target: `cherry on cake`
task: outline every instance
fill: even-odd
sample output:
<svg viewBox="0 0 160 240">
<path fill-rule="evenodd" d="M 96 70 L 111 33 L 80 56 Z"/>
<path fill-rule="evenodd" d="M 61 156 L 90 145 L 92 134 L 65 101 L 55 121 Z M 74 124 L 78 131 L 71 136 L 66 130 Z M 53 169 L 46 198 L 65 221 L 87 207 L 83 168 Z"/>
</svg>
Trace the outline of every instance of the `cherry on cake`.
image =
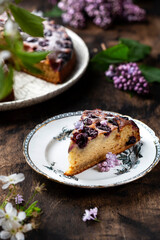
<svg viewBox="0 0 160 240">
<path fill-rule="evenodd" d="M 97 164 L 105 159 L 107 153 L 111 152 L 114 154 L 118 154 L 124 151 L 132 146 L 140 140 L 140 136 L 139 129 L 135 122 L 127 117 L 119 115 L 115 115 L 109 114 L 99 109 L 93 110 L 85 110 L 82 114 L 78 122 L 76 122 L 74 131 L 72 133 L 70 144 L 68 151 L 69 153 L 68 157 L 69 163 L 69 167 L 65 173 L 67 175 L 71 176 L 79 173 Z"/>
</svg>

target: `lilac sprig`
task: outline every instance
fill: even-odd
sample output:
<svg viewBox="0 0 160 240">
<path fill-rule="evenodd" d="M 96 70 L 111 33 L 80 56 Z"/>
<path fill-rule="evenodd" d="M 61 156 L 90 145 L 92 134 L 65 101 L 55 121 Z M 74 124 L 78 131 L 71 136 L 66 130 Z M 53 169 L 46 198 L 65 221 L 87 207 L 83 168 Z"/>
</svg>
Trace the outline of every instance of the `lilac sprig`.
<svg viewBox="0 0 160 240">
<path fill-rule="evenodd" d="M 62 15 L 63 22 L 68 24 L 74 27 L 79 28 L 85 27 L 87 19 L 88 18 L 92 18 L 93 22 L 97 25 L 103 28 L 107 28 L 117 19 L 122 19 L 126 20 L 130 22 L 141 21 L 145 19 L 145 14 L 146 16 L 145 10 L 141 9 L 141 8 L 134 4 L 132 0 L 78 0 L 80 1 L 74 0 L 60 0 L 59 4 L 58 2 L 58 7 L 64 12 Z"/>
<path fill-rule="evenodd" d="M 62 19 L 64 23 L 68 24 L 76 28 L 83 28 L 85 25 L 85 18 L 83 10 L 85 6 L 85 0 L 79 0 L 81 1 L 73 0 L 63 0 L 58 3 L 58 7 L 64 12 L 62 15 Z"/>
<path fill-rule="evenodd" d="M 108 172 L 110 169 L 116 167 L 114 166 L 119 166 L 120 164 L 120 160 L 118 160 L 116 155 L 111 153 L 112 152 L 108 152 L 106 155 L 106 159 L 98 164 L 97 166 L 98 166 L 99 171 L 104 172 Z"/>
<path fill-rule="evenodd" d="M 84 214 L 82 218 L 82 219 L 85 223 L 87 220 L 91 220 L 98 221 L 99 222 L 98 218 L 97 220 L 98 208 L 96 207 L 92 209 L 89 209 L 91 210 L 86 209 Z"/>
<path fill-rule="evenodd" d="M 115 88 L 117 88 L 126 91 L 135 91 L 136 93 L 144 95 L 149 93 L 149 85 L 148 83 L 142 74 L 137 64 L 135 63 L 129 63 L 125 64 L 121 64 L 117 66 L 111 65 L 109 67 L 108 71 L 105 72 L 105 75 L 109 78 L 113 80 Z"/>
<path fill-rule="evenodd" d="M 15 201 L 16 205 L 19 204 L 21 204 L 24 200 L 22 195 L 18 194 L 17 195 L 15 198 Z"/>
</svg>

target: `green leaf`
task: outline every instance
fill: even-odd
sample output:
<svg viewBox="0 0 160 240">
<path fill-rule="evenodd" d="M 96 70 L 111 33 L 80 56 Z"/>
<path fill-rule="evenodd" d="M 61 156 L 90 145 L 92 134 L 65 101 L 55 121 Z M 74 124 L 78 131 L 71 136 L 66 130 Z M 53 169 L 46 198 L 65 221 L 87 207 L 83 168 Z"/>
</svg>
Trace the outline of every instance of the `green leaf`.
<svg viewBox="0 0 160 240">
<path fill-rule="evenodd" d="M 31 36 L 40 37 L 40 36 L 43 37 L 43 26 L 42 21 L 43 23 L 44 19 L 31 13 L 25 9 L 19 7 L 13 4 L 10 4 L 9 7 L 13 16 L 15 20 L 19 25 L 22 30 L 23 31 L 31 35 Z"/>
<path fill-rule="evenodd" d="M 146 80 L 150 83 L 156 82 L 160 82 L 160 68 L 157 68 L 145 65 L 140 65 L 139 67 L 142 73 Z"/>
<path fill-rule="evenodd" d="M 57 5 L 50 11 L 45 13 L 45 16 L 48 17 L 61 17 L 61 16 L 63 12 Z"/>
<path fill-rule="evenodd" d="M 129 49 L 128 58 L 128 62 L 130 62 L 139 61 L 143 59 L 148 55 L 150 54 L 151 48 L 151 47 L 140 43 L 140 42 L 133 40 L 125 38 L 121 38 L 120 41 L 122 44 L 126 45 Z"/>
<path fill-rule="evenodd" d="M 12 90 L 13 84 L 13 70 L 10 66 L 9 71 L 6 75 L 6 72 L 5 74 L 3 68 L 4 67 L 0 66 L 0 100 L 2 100 L 10 94 Z"/>
<path fill-rule="evenodd" d="M 39 63 L 40 61 L 46 58 L 46 57 L 49 53 L 49 51 L 32 52 L 20 51 L 19 51 L 19 50 L 15 52 L 15 55 L 23 61 L 27 62 L 25 63 L 34 64 Z"/>
<path fill-rule="evenodd" d="M 39 213 L 41 210 L 40 208 L 36 207 L 36 204 L 39 202 L 37 201 L 36 201 L 32 203 L 25 211 L 27 217 L 29 217 L 33 215 L 31 214 L 35 211 Z"/>
<path fill-rule="evenodd" d="M 114 46 L 103 51 L 102 51 L 94 56 L 91 60 L 91 62 L 94 66 L 95 68 L 103 71 L 107 70 L 109 65 L 112 64 L 120 63 L 125 62 L 128 60 L 128 56 L 129 50 L 127 46 L 123 44 L 119 44 L 115 46 Z"/>
</svg>

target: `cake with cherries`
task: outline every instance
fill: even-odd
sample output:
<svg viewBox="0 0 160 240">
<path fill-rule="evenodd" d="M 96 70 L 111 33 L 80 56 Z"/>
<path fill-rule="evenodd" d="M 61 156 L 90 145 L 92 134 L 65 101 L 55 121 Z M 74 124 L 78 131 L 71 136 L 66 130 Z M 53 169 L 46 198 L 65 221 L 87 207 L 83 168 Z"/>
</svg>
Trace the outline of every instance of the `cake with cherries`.
<svg viewBox="0 0 160 240">
<path fill-rule="evenodd" d="M 44 30 L 44 37 L 32 37 L 20 30 L 20 33 L 23 39 L 24 49 L 29 52 L 50 51 L 47 57 L 39 63 L 35 65 L 38 68 L 43 72 L 39 74 L 34 74 L 30 72 L 26 69 L 21 70 L 36 76 L 49 82 L 55 83 L 55 84 L 64 82 L 69 74 L 71 73 L 75 65 L 76 59 L 73 43 L 70 37 L 63 26 L 57 24 L 52 20 L 46 20 L 43 22 Z M 6 14 L 2 14 L 0 17 L 0 31 L 3 35 L 4 26 L 5 22 L 6 22 L 7 18 Z"/>
<path fill-rule="evenodd" d="M 119 115 L 110 114 L 99 109 L 93 110 L 85 110 L 82 114 L 79 121 L 75 123 L 75 128 L 72 133 L 70 144 L 68 151 L 69 153 L 68 157 L 69 163 L 69 167 L 65 173 L 65 175 L 71 176 L 79 173 L 95 165 L 105 159 L 107 153 L 111 152 L 114 154 L 118 154 L 131 147 L 140 140 L 140 136 L 139 129 L 135 122 L 127 117 Z"/>
<path fill-rule="evenodd" d="M 49 55 L 46 58 L 46 59 L 37 64 L 36 67 L 40 69 L 42 72 L 42 74 L 36 74 L 36 76 L 41 78 L 49 82 L 55 83 L 59 83 L 64 82 L 73 69 L 75 65 L 75 54 L 72 40 L 71 39 L 63 26 L 55 24 L 54 21 L 49 21 L 47 20 L 43 22 L 44 28 L 44 37 L 34 37 L 28 36 L 21 34 L 24 38 L 24 48 L 25 50 L 30 52 L 37 51 L 50 51 Z"/>
</svg>

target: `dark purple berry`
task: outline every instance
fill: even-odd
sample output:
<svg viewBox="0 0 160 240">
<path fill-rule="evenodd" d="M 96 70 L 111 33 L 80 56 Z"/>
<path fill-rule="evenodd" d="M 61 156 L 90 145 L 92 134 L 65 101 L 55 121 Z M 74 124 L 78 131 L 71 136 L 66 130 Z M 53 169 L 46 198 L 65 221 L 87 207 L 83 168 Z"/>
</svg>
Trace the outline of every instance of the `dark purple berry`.
<svg viewBox="0 0 160 240">
<path fill-rule="evenodd" d="M 47 40 L 43 41 L 40 41 L 39 44 L 41 47 L 45 47 L 49 45 Z"/>
<path fill-rule="evenodd" d="M 111 128 L 109 126 L 101 124 L 99 121 L 96 125 L 97 128 L 104 131 L 109 132 L 111 132 Z"/>
<path fill-rule="evenodd" d="M 86 125 L 91 125 L 92 124 L 92 120 L 89 118 L 87 118 L 83 120 L 83 123 Z"/>
<path fill-rule="evenodd" d="M 52 36 L 52 31 L 50 30 L 45 30 L 44 32 L 44 36 L 48 37 Z"/>
<path fill-rule="evenodd" d="M 133 136 L 132 135 L 126 143 L 126 145 L 134 144 L 136 142 L 136 138 Z"/>
<path fill-rule="evenodd" d="M 114 118 L 115 119 L 111 119 L 107 122 L 111 123 L 111 124 L 116 126 L 119 127 L 117 120 Z"/>
<path fill-rule="evenodd" d="M 98 131 L 93 128 L 88 127 L 84 127 L 82 131 L 88 135 L 88 137 L 95 138 L 97 137 L 98 133 Z"/>
<path fill-rule="evenodd" d="M 65 60 L 63 61 L 67 61 L 71 58 L 71 54 L 69 53 L 60 53 L 59 55 L 58 53 L 58 58 L 61 59 Z"/>
<path fill-rule="evenodd" d="M 58 46 L 62 48 L 63 46 L 62 42 L 58 40 L 57 39 L 56 43 Z"/>
<path fill-rule="evenodd" d="M 86 133 L 78 133 L 80 134 L 76 134 L 76 136 L 73 136 L 73 138 L 75 142 L 79 147 L 79 148 L 83 148 L 87 145 L 88 139 L 88 137 Z"/>
<path fill-rule="evenodd" d="M 28 42 L 29 42 L 33 43 L 38 41 L 37 38 L 28 37 L 26 40 Z"/>
</svg>

